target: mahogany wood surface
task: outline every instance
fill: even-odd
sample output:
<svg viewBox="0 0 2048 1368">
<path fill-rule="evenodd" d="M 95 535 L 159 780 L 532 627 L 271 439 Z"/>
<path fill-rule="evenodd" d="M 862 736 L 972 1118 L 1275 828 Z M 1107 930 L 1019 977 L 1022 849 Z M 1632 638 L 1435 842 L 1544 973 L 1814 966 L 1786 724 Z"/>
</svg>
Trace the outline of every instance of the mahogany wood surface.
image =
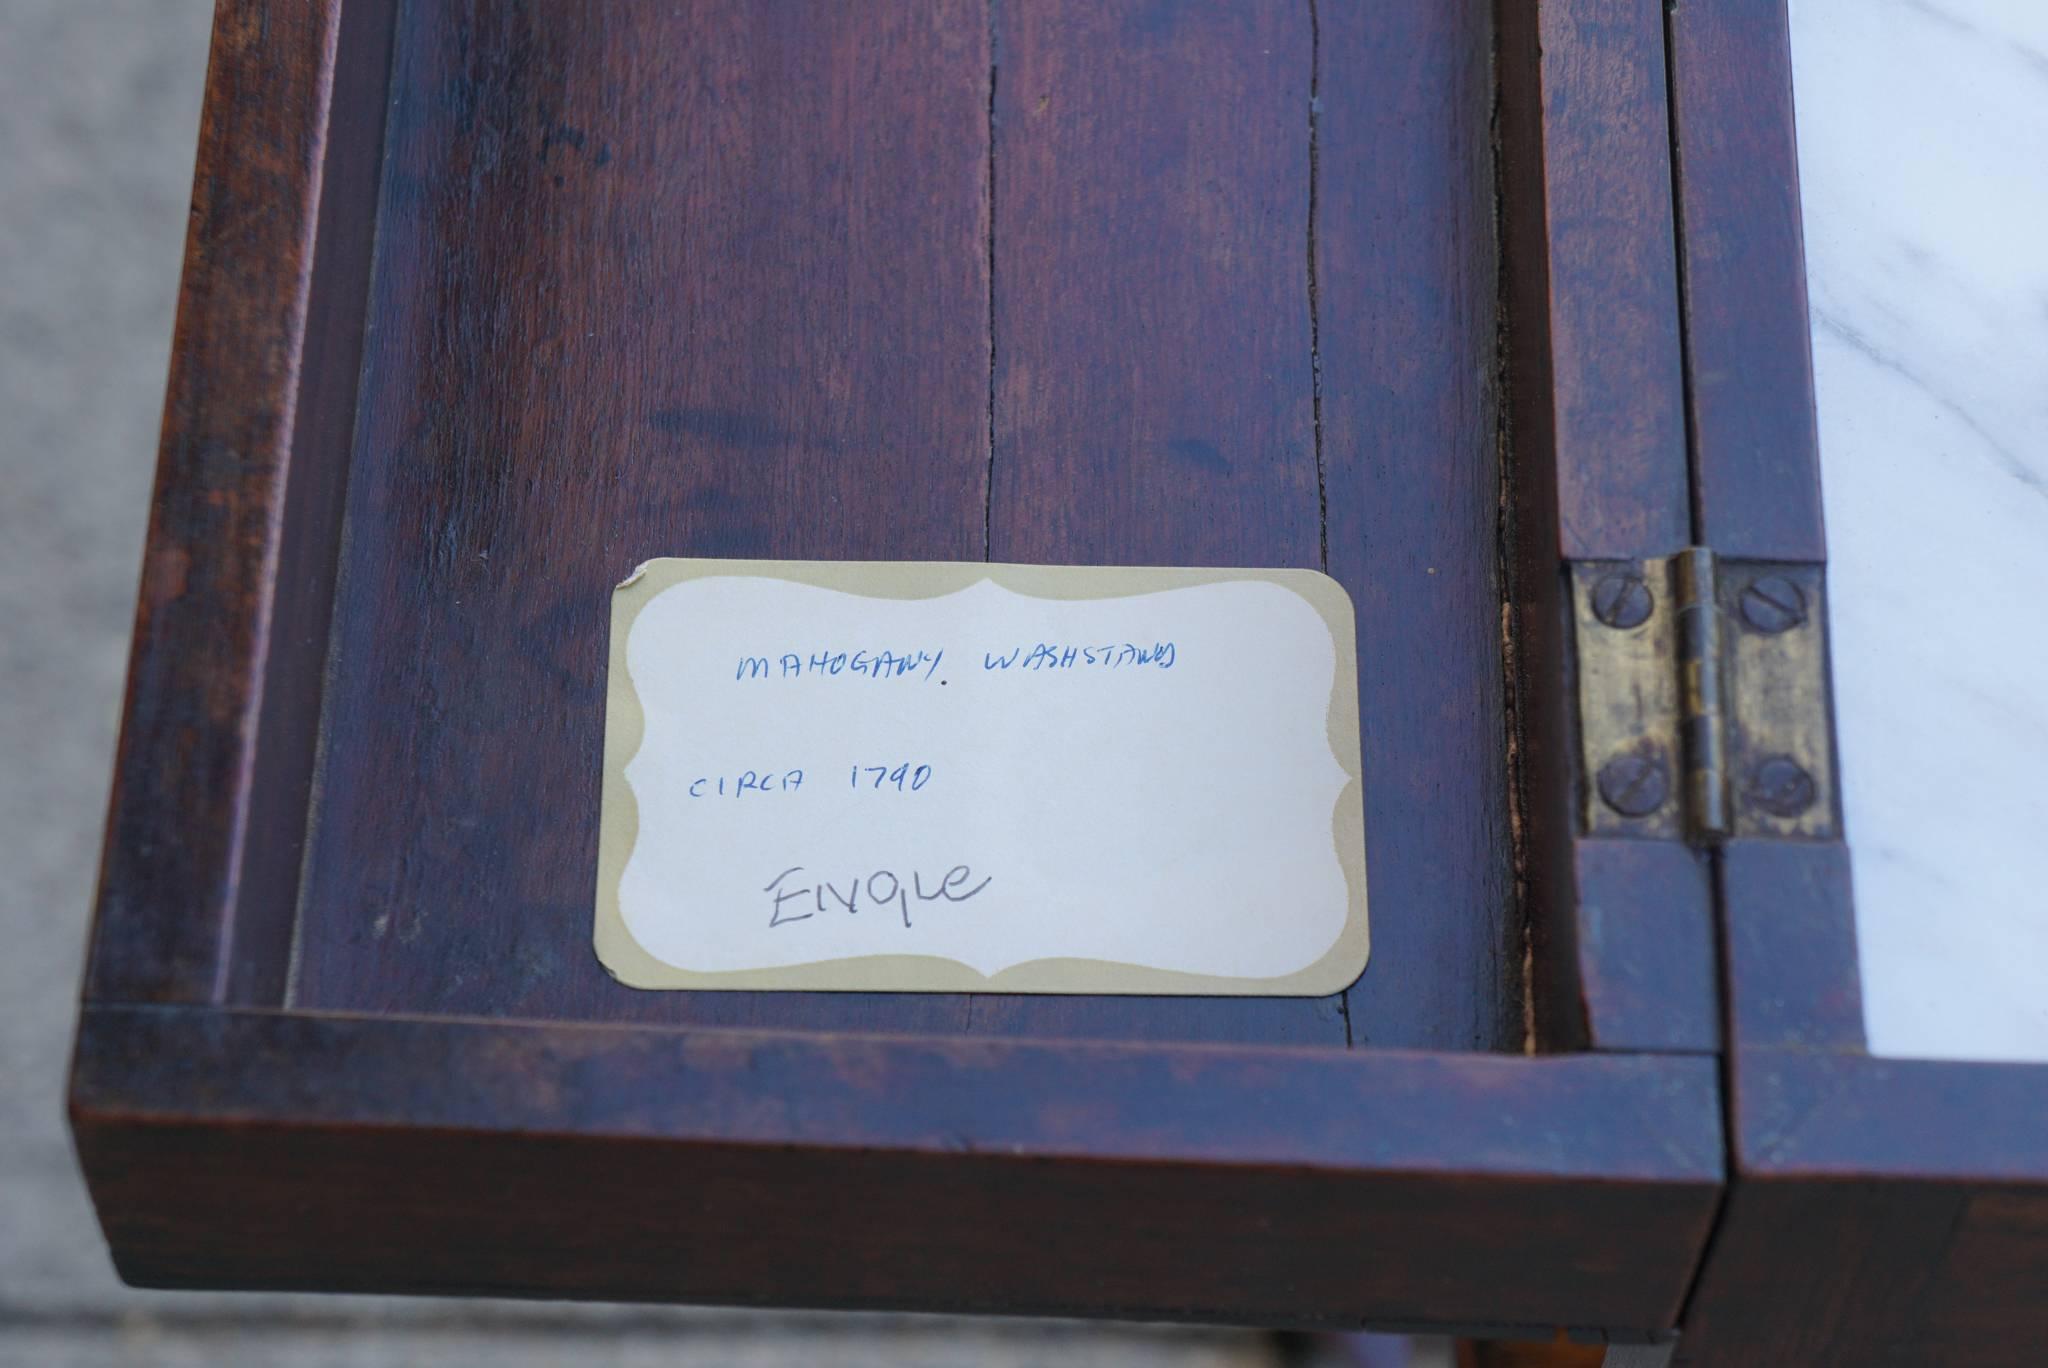
<svg viewBox="0 0 2048 1368">
<path fill-rule="evenodd" d="M 1712 1060 L 1592 1055 L 1538 1061 L 1499 1055 L 895 1038 L 331 1018 L 209 1010 L 95 1008 L 82 1024 L 73 1094 L 74 1129 L 125 1277 L 152 1285 L 284 1286 L 1137 1316 L 1278 1324 L 1445 1323 L 1668 1325 L 1719 1192 Z"/>
<path fill-rule="evenodd" d="M 1547 1342 L 1515 1341 L 1467 1341 L 1457 1345 L 1456 1368 L 1601 1368 L 1606 1356 L 1606 1346 L 1598 1344 L 1577 1344 L 1559 1338 Z"/>
<path fill-rule="evenodd" d="M 339 0 L 313 11 L 225 0 L 210 87 L 178 348 L 72 1110 L 82 1159 L 123 1274 L 147 1283 L 428 1290 L 1160 1316 L 1270 1323 L 1454 1323 L 1663 1332 L 1673 1325 L 1721 1190 L 1715 1079 L 1688 940 L 1623 910 L 1688 882 L 1649 854 L 1584 880 L 1539 856 L 1515 762 L 1570 738 L 1555 584 L 1562 555 L 1661 553 L 1686 539 L 1674 324 L 1651 303 L 1669 285 L 1670 205 L 1655 25 L 1616 0 L 1553 0 L 1540 54 L 1513 6 L 1462 1 L 1353 6 L 772 6 L 725 0 L 578 9 Z M 611 585 L 650 554 L 1326 565 L 1359 605 L 1375 957 L 1358 989 L 1321 1002 L 629 992 L 602 975 L 589 946 L 605 634 Z M 1565 974 L 1524 976 L 1530 917 L 1574 947 Z M 1529 1016 L 1574 1022 L 1543 1044 L 1609 1053 L 1525 1058 Z M 1655 1020 L 1656 976 L 1676 971 L 1671 1022 Z"/>
<path fill-rule="evenodd" d="M 1656 556 L 1698 539 L 1733 557 L 1822 556 L 1782 0 L 1268 7 L 614 5 L 582 11 L 367 0 L 293 6 L 226 0 L 218 11 L 171 381 L 72 1101 L 81 1156 L 123 1272 L 149 1283 L 489 1291 L 1322 1323 L 1479 1321 L 1656 1331 L 1672 1326 L 1721 1191 L 1703 923 L 1705 867 L 1686 851 L 1579 839 L 1562 560 Z M 601 975 L 587 943 L 609 587 L 650 554 L 1324 564 L 1359 603 L 1376 956 L 1358 990 L 1324 1003 L 629 993 Z M 2029 1363 L 2048 1334 L 2034 1273 L 2048 1262 L 2048 1068 L 1876 1060 L 1863 1052 L 1843 849 L 1734 842 L 1719 855 L 1736 1183 L 1687 1311 L 1681 1362 Z M 974 1040 L 977 1033 L 1217 1045 Z M 1525 1009 L 1539 1044 L 1580 1056 L 1523 1059 Z"/>
<path fill-rule="evenodd" d="M 1719 856 L 1723 964 L 1727 983 L 1726 1008 L 1730 1040 L 1737 1046 L 1863 1051 L 1865 1042 L 1849 850 L 1838 842 L 1734 841 Z"/>
<path fill-rule="evenodd" d="M 1704 853 L 1677 842 L 1622 839 L 1581 839 L 1573 843 L 1578 972 L 1591 1042 L 1605 1050 L 1685 1050 L 1713 1052 L 1720 1039 L 1720 1010 L 1710 864 Z"/>
<path fill-rule="evenodd" d="M 1522 1049 L 1525 933 L 1513 877 L 1505 701 L 1503 542 L 1498 345 L 1500 276 L 1494 206 L 1492 33 L 1486 5 L 1470 0 L 1424 0 L 1420 3 L 1319 5 L 1313 282 L 1316 288 L 1320 442 L 1327 509 L 1327 570 L 1350 589 L 1358 615 L 1373 961 L 1346 998 L 1353 1043 L 1455 1049 Z"/>
<path fill-rule="evenodd" d="M 1670 21 L 1673 143 L 1677 160 L 1688 395 L 1700 540 L 1727 558 L 1822 561 L 1825 553 L 1792 97 L 1791 55 L 1784 0 L 1719 0 L 1673 6 Z"/>
<path fill-rule="evenodd" d="M 2048 1069 L 2038 1065 L 1884 1059 L 1865 1054 L 1847 853 L 1839 844 L 1733 842 L 1722 855 L 1724 954 L 1730 1039 L 1732 1193 L 1686 1316 L 1679 1363 L 1742 1365 L 1778 1355 L 1788 1362 L 1990 1365 L 2038 1363 L 2048 1326 L 2040 1294 L 2048 1256 Z"/>
<path fill-rule="evenodd" d="M 919 1030 L 960 1030 L 967 1005 L 959 997 L 640 993 L 611 981 L 590 949 L 610 589 L 642 560 L 659 555 L 959 560 L 984 556 L 988 459 L 987 10 L 969 2 L 883 8 L 711 1 L 576 9 L 412 5 L 400 11 L 364 381 L 338 584 L 316 821 L 300 897 L 294 1004 L 365 1011 Z"/>
<path fill-rule="evenodd" d="M 1848 850 L 1840 843 L 1733 841 L 1718 853 L 1728 1055 L 1731 1192 L 1686 1316 L 1677 1359 L 1680 1364 L 2033 1365 L 2048 1346 L 2048 1065 L 1883 1059 L 1866 1053 Z M 1822 560 L 1824 551 L 1799 213 L 1786 0 L 1675 4 L 1669 20 L 1696 493 L 1702 532 L 1722 554 Z M 1845 783 L 1855 783 L 1855 755 L 1844 756 Z"/>
<path fill-rule="evenodd" d="M 1590 776 L 1581 772 L 1565 560 L 1614 560 L 1617 568 L 1676 550 L 1692 540 L 1674 254 L 1663 35 L 1658 7 L 1627 0 L 1553 0 L 1541 6 L 1502 0 L 1497 58 L 1508 451 L 1505 495 L 1513 609 L 1509 634 L 1515 693 L 1520 879 L 1529 935 L 1530 1024 L 1543 1049 L 1716 1049 L 1719 1033 L 1711 956 L 1712 906 L 1706 857 L 1670 843 L 1585 837 L 1580 817 Z"/>
<path fill-rule="evenodd" d="M 1658 5 L 1637 0 L 1498 0 L 1504 206 L 1510 217 L 1510 334 L 1540 343 L 1514 352 L 1519 441 L 1528 470 L 1550 488 L 1550 521 L 1520 529 L 1533 545 L 1569 560 L 1630 559 L 1669 554 L 1691 542 L 1662 15 Z"/>
<path fill-rule="evenodd" d="M 289 466 L 340 8 L 338 0 L 283 9 L 253 0 L 231 0 L 217 8 L 162 436 L 102 865 L 87 996 L 124 1001 L 204 1002 L 219 992 L 237 899 L 273 595 L 270 577 Z"/>
<path fill-rule="evenodd" d="M 280 519 L 269 527 L 275 558 L 268 651 L 258 665 L 263 698 L 253 767 L 246 773 L 248 824 L 239 850 L 242 864 L 231 906 L 221 996 L 233 1003 L 276 1004 L 285 992 L 294 927 L 277 909 L 295 906 L 305 849 L 317 749 L 306 740 L 316 734 L 329 652 L 329 632 L 364 339 L 394 13 L 398 0 L 352 0 L 342 7 L 335 51 L 299 375 L 292 408 L 291 454 Z M 241 269 L 239 252 L 217 264 L 225 273 Z"/>
<path fill-rule="evenodd" d="M 2048 1152 L 2042 1145 L 2044 1069 L 2038 1065 L 1878 1059 L 1861 1053 L 1740 1047 L 1733 1063 L 1732 1158 L 1739 1175 L 1686 1319 L 1678 1363 L 1716 1366 L 1768 1361 L 1892 1365 L 2027 1365 L 2039 1363 L 2048 1334 L 2041 1297 L 2043 1268 L 2048 1268 Z"/>
<path fill-rule="evenodd" d="M 1112 6 L 1073 1 L 994 7 L 992 318 L 988 556 L 1002 562 L 1322 566 L 1308 253 L 1311 182 L 1309 104 L 1315 50 L 1307 6 Z M 978 997 L 969 1023 L 975 1032 L 1345 1043 L 1343 1000 Z"/>
<path fill-rule="evenodd" d="M 1349 1002 L 1371 1044 L 1497 1049 L 1521 1044 L 1521 937 L 1509 875 L 1495 419 L 1489 399 L 1497 323 L 1485 6 L 1406 3 L 1318 31 L 1307 7 L 996 7 L 957 5 L 889 18 L 728 4 L 611 6 L 602 22 L 421 6 L 400 15 L 362 397 L 343 537 L 314 826 L 300 891 L 293 1003 L 306 1009 L 1346 1044 L 1344 1002 L 635 993 L 606 978 L 587 945 L 609 588 L 642 557 L 659 554 L 1330 566 L 1360 607 L 1375 960 Z M 1331 90 L 1311 124 L 1319 61 Z"/>
</svg>

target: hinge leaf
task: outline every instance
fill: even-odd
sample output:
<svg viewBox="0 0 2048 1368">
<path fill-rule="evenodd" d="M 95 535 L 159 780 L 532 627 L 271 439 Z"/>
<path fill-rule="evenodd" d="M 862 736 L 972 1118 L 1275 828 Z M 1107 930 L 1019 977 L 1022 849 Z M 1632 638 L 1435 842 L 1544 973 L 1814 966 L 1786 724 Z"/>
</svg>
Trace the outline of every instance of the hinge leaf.
<svg viewBox="0 0 2048 1368">
<path fill-rule="evenodd" d="M 1830 839 L 1839 831 L 1827 665 L 1824 585 L 1820 566 L 1724 560 L 1697 546 L 1671 556 L 1638 562 L 1576 562 L 1569 565 L 1583 775 L 1582 822 L 1587 833 L 1717 843 L 1730 837 Z"/>
</svg>

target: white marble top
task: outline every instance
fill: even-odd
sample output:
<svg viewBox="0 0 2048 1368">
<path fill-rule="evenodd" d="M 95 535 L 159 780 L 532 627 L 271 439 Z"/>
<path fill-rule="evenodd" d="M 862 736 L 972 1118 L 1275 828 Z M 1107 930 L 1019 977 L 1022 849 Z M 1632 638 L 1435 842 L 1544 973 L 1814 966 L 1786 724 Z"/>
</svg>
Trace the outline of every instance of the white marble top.
<svg viewBox="0 0 2048 1368">
<path fill-rule="evenodd" d="M 1830 570 L 1835 686 L 1847 832 L 1853 860 L 1867 1033 L 1873 1053 L 1901 1056 L 2048 1061 L 2048 0 L 1792 0 L 1792 43 Z"/>
</svg>

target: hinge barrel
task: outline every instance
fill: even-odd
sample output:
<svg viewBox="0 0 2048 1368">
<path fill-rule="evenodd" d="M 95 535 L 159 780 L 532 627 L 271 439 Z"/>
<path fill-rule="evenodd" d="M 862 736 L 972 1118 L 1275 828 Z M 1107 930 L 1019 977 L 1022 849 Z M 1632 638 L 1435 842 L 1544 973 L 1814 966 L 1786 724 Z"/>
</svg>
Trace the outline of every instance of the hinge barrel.
<svg viewBox="0 0 2048 1368">
<path fill-rule="evenodd" d="M 1716 570 L 1712 550 L 1693 547 L 1672 558 L 1677 602 L 1676 637 L 1680 683 L 1680 734 L 1685 758 L 1687 827 L 1694 839 L 1707 843 L 1724 839 L 1731 831 L 1727 770 L 1727 728 L 1722 671 L 1721 624 L 1716 599 Z"/>
<path fill-rule="evenodd" d="M 1667 557 L 1635 561 L 1572 562 L 1569 566 L 1581 767 L 1581 829 L 1590 835 L 1686 840 L 1709 846 L 1730 839 L 1836 839 L 1839 830 L 1827 675 L 1823 570 L 1815 565 L 1720 559 L 1709 548 L 1690 548 Z"/>
</svg>

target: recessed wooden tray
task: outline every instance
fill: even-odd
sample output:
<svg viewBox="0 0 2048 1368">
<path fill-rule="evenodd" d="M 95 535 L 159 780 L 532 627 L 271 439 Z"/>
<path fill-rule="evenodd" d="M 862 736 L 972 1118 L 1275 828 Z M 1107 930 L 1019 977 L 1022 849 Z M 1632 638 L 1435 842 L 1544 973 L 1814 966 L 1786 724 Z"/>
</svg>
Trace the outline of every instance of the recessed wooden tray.
<svg viewBox="0 0 2048 1368">
<path fill-rule="evenodd" d="M 121 1271 L 144 1284 L 370 1288 L 1186 1317 L 1276 1323 L 1566 1324 L 1648 1335 L 1674 1326 L 1721 1190 L 1712 938 L 1704 863 L 1681 846 L 1578 837 L 1560 562 L 1664 555 L 1690 540 L 1661 11 L 1626 3 L 1255 6 L 619 4 L 586 8 L 227 0 L 219 14 L 161 465 L 72 1101 L 80 1152 Z M 590 949 L 609 590 L 651 555 L 1326 567 L 1358 607 L 1373 961 L 1354 988 L 1327 1000 L 635 992 L 607 977 Z"/>
</svg>

